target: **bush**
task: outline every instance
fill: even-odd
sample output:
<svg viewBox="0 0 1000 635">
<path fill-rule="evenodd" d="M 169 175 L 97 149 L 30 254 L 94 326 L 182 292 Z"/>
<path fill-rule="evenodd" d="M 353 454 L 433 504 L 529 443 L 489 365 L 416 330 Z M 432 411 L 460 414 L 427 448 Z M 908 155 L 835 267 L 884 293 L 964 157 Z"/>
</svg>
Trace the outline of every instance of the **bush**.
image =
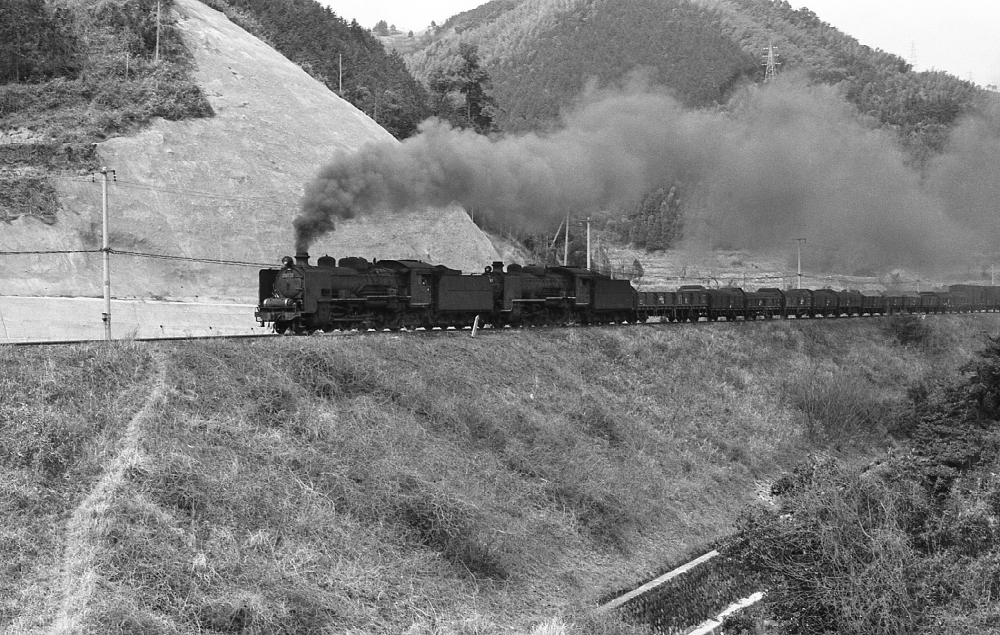
<svg viewBox="0 0 1000 635">
<path fill-rule="evenodd" d="M 995 474 L 1000 464 L 1000 431 L 997 426 L 1000 391 L 1000 338 L 991 338 L 976 360 L 966 365 L 967 378 L 944 391 L 923 391 L 914 423 L 901 428 L 908 432 L 913 451 L 902 456 L 891 456 L 865 470 L 852 470 L 831 459 L 815 459 L 776 482 L 773 493 L 781 496 L 781 514 L 756 509 L 745 512 L 738 524 L 738 533 L 748 546 L 747 559 L 751 566 L 774 579 L 766 599 L 768 611 L 787 633 L 852 633 L 979 632 L 996 626 L 991 609 L 1000 591 L 1000 481 Z"/>
<path fill-rule="evenodd" d="M 933 329 L 923 315 L 892 315 L 883 320 L 884 327 L 888 334 L 903 346 L 913 345 L 918 346 L 925 346 L 931 341 L 933 334 Z"/>
<path fill-rule="evenodd" d="M 750 548 L 746 556 L 750 566 L 774 578 L 765 600 L 774 618 L 782 624 L 784 633 L 896 633 L 901 635 L 915 632 L 924 605 L 913 589 L 917 558 L 907 535 L 908 516 L 927 505 L 919 490 L 894 487 L 894 475 L 884 478 L 873 474 L 862 476 L 833 463 L 815 463 L 808 479 L 784 491 L 782 515 L 756 508 L 743 513 L 737 529 Z"/>
<path fill-rule="evenodd" d="M 808 437 L 814 441 L 849 444 L 877 437 L 884 437 L 885 430 L 893 426 L 894 411 L 893 404 L 888 402 L 877 387 L 870 382 L 848 374 L 840 370 L 830 373 L 823 373 L 817 368 L 809 372 L 794 376 L 785 388 L 792 405 L 802 412 Z"/>
</svg>

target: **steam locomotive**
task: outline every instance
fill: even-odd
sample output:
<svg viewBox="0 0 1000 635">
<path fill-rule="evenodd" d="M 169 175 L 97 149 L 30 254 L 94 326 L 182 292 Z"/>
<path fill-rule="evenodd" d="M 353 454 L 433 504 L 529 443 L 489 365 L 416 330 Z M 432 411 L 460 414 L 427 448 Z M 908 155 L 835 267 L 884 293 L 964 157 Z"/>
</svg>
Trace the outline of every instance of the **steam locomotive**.
<svg viewBox="0 0 1000 635">
<path fill-rule="evenodd" d="M 773 287 L 749 291 L 734 287 L 713 288 L 689 284 L 674 291 L 636 291 L 627 280 L 618 280 L 591 270 L 573 267 L 507 266 L 497 261 L 480 274 L 465 274 L 458 270 L 414 260 L 367 260 L 356 256 L 338 260 L 324 255 L 312 266 L 306 253 L 283 257 L 280 268 L 261 269 L 259 273 L 259 303 L 254 316 L 261 325 L 271 324 L 277 333 L 307 334 L 315 331 L 468 327 L 475 323 L 493 328 L 576 324 L 585 325 L 646 322 L 654 318 L 667 322 L 683 321 L 856 316 L 904 313 L 934 313 L 1000 310 L 1000 286 L 952 285 L 947 292 L 870 293 L 853 290 L 809 289 L 781 290 Z"/>
</svg>

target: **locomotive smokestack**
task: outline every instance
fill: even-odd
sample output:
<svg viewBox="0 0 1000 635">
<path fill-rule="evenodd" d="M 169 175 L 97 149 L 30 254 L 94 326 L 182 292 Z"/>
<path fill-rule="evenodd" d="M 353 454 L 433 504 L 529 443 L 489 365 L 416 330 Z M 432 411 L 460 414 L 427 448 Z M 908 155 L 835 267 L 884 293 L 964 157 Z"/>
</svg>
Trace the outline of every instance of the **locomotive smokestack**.
<svg viewBox="0 0 1000 635">
<path fill-rule="evenodd" d="M 308 266 L 309 255 L 308 252 L 302 251 L 296 252 L 295 258 L 296 264 L 300 266 Z"/>
</svg>

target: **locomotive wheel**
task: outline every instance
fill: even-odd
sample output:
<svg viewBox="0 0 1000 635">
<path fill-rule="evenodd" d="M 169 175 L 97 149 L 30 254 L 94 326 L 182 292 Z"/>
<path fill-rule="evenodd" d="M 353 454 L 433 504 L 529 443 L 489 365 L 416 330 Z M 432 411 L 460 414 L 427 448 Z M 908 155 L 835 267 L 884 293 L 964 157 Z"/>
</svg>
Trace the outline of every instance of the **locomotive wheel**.
<svg viewBox="0 0 1000 635">
<path fill-rule="evenodd" d="M 286 321 L 276 321 L 273 326 L 274 330 L 277 334 L 284 334 L 287 330 L 290 324 Z"/>
</svg>

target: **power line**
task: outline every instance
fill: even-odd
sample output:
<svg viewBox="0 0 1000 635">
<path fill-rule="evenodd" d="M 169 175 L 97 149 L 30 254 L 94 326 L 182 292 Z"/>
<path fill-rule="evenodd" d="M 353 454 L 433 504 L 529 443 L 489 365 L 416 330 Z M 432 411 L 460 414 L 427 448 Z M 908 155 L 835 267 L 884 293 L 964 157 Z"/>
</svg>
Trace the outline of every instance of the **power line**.
<svg viewBox="0 0 1000 635">
<path fill-rule="evenodd" d="M 210 264 L 261 267 L 273 267 L 275 263 L 261 263 L 246 261 L 192 257 L 120 250 L 108 249 L 107 252 L 112 255 L 139 257 L 168 260 L 196 262 Z M 104 253 L 105 249 L 82 249 L 80 250 L 35 250 L 13 251 L 0 251 L 0 256 L 33 255 L 56 255 Z"/>
<path fill-rule="evenodd" d="M 284 205 L 287 204 L 287 200 L 283 200 L 255 197 L 247 197 L 229 196 L 194 190 L 159 186 L 122 180 L 118 180 L 117 183 L 124 187 L 135 189 L 143 189 L 153 191 L 170 193 L 188 195 L 204 198 L 235 201 L 266 202 Z"/>
<path fill-rule="evenodd" d="M 19 251 L 0 251 L 0 255 L 39 255 L 62 254 L 95 253 L 102 253 L 103 250 L 99 249 L 92 249 L 90 250 L 41 250 Z"/>
<path fill-rule="evenodd" d="M 123 180 L 115 178 L 114 183 L 127 188 L 186 195 L 204 198 L 221 200 L 272 203 L 279 205 L 287 205 L 288 201 L 263 197 L 231 196 L 183 188 L 173 188 Z M 87 182 L 97 182 L 93 175 L 83 175 L 66 173 L 54 175 L 50 173 L 40 174 L 36 177 L 54 181 Z"/>
<path fill-rule="evenodd" d="M 167 260 L 195 262 L 211 264 L 258 267 L 273 267 L 275 263 L 259 263 L 255 262 L 191 257 L 162 254 L 157 254 L 110 249 L 110 253 L 114 255 L 124 255 L 128 256 Z"/>
</svg>

